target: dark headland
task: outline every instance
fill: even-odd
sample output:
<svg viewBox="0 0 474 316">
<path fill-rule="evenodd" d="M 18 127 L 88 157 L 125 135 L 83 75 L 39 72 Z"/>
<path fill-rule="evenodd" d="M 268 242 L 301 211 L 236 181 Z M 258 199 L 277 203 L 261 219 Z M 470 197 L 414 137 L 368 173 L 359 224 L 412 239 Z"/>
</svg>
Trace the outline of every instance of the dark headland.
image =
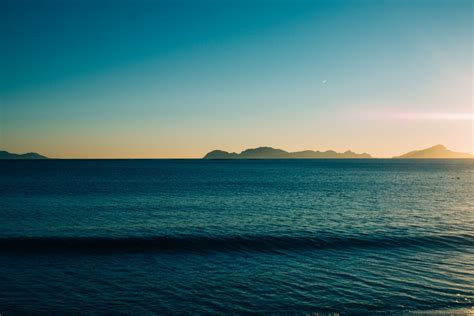
<svg viewBox="0 0 474 316">
<path fill-rule="evenodd" d="M 260 147 L 258 148 L 245 150 L 240 153 L 231 153 L 220 150 L 215 150 L 210 152 L 203 157 L 203 159 L 305 159 L 328 158 L 373 158 L 367 153 L 358 154 L 351 151 L 347 151 L 343 153 L 339 153 L 331 150 L 322 152 L 320 151 L 316 151 L 308 150 L 296 152 L 288 152 L 284 150 L 267 147 Z"/>
<path fill-rule="evenodd" d="M 5 159 L 9 160 L 16 159 L 48 159 L 48 157 L 41 155 L 37 153 L 29 152 L 31 153 L 19 154 L 12 153 L 5 151 L 0 151 L 0 159 Z"/>
</svg>

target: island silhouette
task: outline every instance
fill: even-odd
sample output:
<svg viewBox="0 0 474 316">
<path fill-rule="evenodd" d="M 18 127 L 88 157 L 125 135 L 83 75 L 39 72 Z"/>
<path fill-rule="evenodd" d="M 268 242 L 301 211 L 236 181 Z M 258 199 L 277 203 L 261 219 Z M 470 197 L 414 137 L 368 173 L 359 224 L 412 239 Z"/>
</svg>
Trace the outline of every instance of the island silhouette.
<svg viewBox="0 0 474 316">
<path fill-rule="evenodd" d="M 308 150 L 296 152 L 288 152 L 284 150 L 270 147 L 257 147 L 259 148 L 248 149 L 238 153 L 233 152 L 231 153 L 220 150 L 215 150 L 210 152 L 203 157 L 203 159 L 304 159 L 327 158 L 373 158 L 367 153 L 358 154 L 351 151 L 347 151 L 343 153 L 340 153 L 330 150 L 322 152 L 318 151 Z"/>
<path fill-rule="evenodd" d="M 7 151 L 0 151 L 0 159 L 48 159 L 48 157 L 41 155 L 37 153 L 31 152 L 23 154 L 19 154 L 11 153 Z"/>
<path fill-rule="evenodd" d="M 409 152 L 400 156 L 392 157 L 398 159 L 434 159 L 432 158 L 439 159 L 449 159 L 456 158 L 454 159 L 467 158 L 474 158 L 474 155 L 465 153 L 454 152 L 448 149 L 443 145 L 439 144 L 429 148 L 421 150 L 417 150 Z"/>
<path fill-rule="evenodd" d="M 367 153 L 355 153 L 349 150 L 345 152 L 341 153 L 332 150 L 324 151 L 325 152 L 309 150 L 294 152 L 288 152 L 284 150 L 270 147 L 257 147 L 259 148 L 247 149 L 240 153 L 221 151 L 223 150 L 214 150 L 206 154 L 202 159 L 325 159 L 355 159 L 360 158 L 369 159 L 374 157 Z M 437 145 L 435 146 L 420 150 L 412 151 L 402 155 L 393 157 L 395 159 L 457 159 L 474 158 L 473 154 L 454 152 L 448 149 L 443 145 Z"/>
</svg>

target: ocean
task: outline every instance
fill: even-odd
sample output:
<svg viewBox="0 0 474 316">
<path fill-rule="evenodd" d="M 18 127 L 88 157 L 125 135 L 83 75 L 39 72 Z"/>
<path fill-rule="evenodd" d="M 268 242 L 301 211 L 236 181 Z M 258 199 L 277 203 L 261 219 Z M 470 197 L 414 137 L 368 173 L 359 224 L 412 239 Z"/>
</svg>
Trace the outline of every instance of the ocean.
<svg viewBox="0 0 474 316">
<path fill-rule="evenodd" d="M 345 315 L 453 310 L 474 311 L 474 160 L 394 160 L 390 159 L 322 160 L 71 160 L 0 161 L 0 315 L 39 314 L 149 314 L 171 315 L 194 314 L 290 314 L 337 313 Z"/>
</svg>

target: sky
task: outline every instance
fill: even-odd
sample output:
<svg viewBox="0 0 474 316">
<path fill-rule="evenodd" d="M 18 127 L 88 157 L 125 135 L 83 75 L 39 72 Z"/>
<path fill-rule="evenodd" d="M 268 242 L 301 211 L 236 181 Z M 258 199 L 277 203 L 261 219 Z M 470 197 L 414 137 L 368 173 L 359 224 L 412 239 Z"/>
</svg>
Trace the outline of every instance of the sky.
<svg viewBox="0 0 474 316">
<path fill-rule="evenodd" d="M 306 149 L 367 152 L 376 157 L 389 157 L 443 143 L 451 150 L 474 153 L 473 56 L 473 2 L 469 0 L 274 0 L 208 1 L 106 0 L 1 0 L 0 8 L 0 149 L 18 153 L 35 152 L 57 158 L 197 158 L 214 149 L 236 152 L 249 148 L 268 146 L 293 151 Z"/>
</svg>

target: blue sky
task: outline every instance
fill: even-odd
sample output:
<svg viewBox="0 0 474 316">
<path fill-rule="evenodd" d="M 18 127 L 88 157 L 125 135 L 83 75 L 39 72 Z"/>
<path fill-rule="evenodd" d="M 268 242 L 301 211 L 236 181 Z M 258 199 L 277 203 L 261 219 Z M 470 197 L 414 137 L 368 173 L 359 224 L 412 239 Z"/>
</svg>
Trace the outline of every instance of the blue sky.
<svg viewBox="0 0 474 316">
<path fill-rule="evenodd" d="M 472 1 L 425 1 L 358 1 L 18 1 L 1 1 L 0 19 L 2 46 L 0 53 L 0 124 L 0 148 L 15 152 L 35 151 L 55 157 L 198 157 L 215 148 L 232 151 L 264 145 L 291 150 L 309 149 L 368 152 L 381 157 L 396 155 L 411 150 L 442 143 L 454 150 L 473 152 L 472 58 Z"/>
</svg>

